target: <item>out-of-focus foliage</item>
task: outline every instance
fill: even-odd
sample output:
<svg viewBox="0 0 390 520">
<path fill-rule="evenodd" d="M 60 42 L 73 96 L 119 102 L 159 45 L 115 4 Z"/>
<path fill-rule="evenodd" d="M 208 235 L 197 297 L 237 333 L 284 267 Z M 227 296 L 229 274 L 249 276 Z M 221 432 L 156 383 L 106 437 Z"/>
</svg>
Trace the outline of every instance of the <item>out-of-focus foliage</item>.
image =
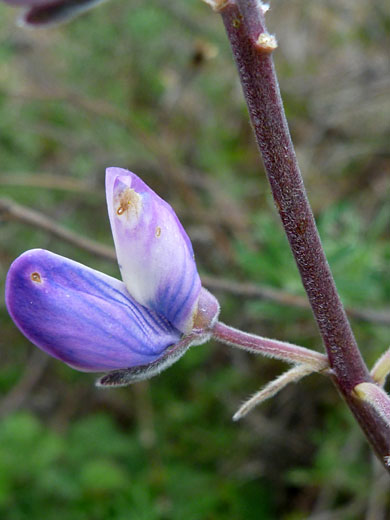
<svg viewBox="0 0 390 520">
<path fill-rule="evenodd" d="M 0 490 L 0 502 L 2 511 L 6 510 L 8 519 L 38 518 L 44 513 L 46 519 L 50 520 L 95 518 L 105 520 L 109 518 L 129 518 L 150 520 L 161 518 L 212 518 L 216 514 L 221 518 L 256 518 L 254 512 L 262 511 L 267 518 L 271 512 L 270 502 L 265 481 L 260 487 L 254 482 L 244 487 L 230 478 L 227 473 L 215 486 L 213 472 L 201 467 L 189 467 L 169 442 L 161 446 L 143 445 L 137 435 L 119 429 L 108 414 L 97 413 L 73 422 L 66 432 L 60 433 L 46 428 L 32 415 L 20 412 L 8 416 L 0 425 L 0 464 L 2 479 Z M 222 437 L 220 442 L 226 445 L 233 440 Z M 165 469 L 163 462 L 166 457 L 170 459 L 170 463 Z M 257 505 L 259 492 L 262 497 L 260 510 Z"/>
<path fill-rule="evenodd" d="M 229 419 L 241 400 L 284 369 L 281 363 L 257 358 L 212 343 L 192 350 L 176 365 L 150 383 L 113 391 L 95 390 L 92 375 L 80 374 L 38 353 L 16 329 L 0 302 L 0 517 L 5 520 L 122 519 L 250 520 L 319 518 L 326 511 L 329 518 L 360 519 L 369 511 L 388 519 L 389 491 L 379 472 L 375 474 L 367 445 L 333 387 L 326 379 L 315 375 L 287 389 L 237 425 Z M 276 214 L 249 127 L 246 111 L 221 21 L 201 1 L 118 1 L 108 3 L 61 29 L 33 32 L 13 26 L 14 11 L 0 4 L 0 195 L 42 212 L 60 225 L 108 245 L 112 244 L 103 193 L 105 166 L 116 166 L 132 169 L 174 206 L 192 238 L 199 268 L 205 274 L 252 282 L 303 295 L 301 283 Z M 390 24 L 385 2 L 284 2 L 274 0 L 267 24 L 280 43 L 275 59 L 290 125 L 309 195 L 332 268 L 344 302 L 349 306 L 380 310 L 390 305 L 388 159 L 389 117 L 386 38 Z M 220 292 L 223 320 L 240 328 L 320 349 L 320 339 L 309 311 Z M 27 248 L 45 247 L 118 277 L 117 266 L 0 212 L 0 283 L 13 259 Z M 371 365 L 388 344 L 389 328 L 383 325 L 353 321 L 353 328 L 365 359 Z"/>
</svg>

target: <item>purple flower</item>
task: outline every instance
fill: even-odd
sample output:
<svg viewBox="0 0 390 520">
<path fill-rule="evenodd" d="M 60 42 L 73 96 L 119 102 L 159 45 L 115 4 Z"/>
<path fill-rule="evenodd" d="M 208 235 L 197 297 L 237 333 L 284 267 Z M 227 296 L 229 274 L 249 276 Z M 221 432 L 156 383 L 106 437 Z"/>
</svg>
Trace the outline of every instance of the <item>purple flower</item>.
<svg viewBox="0 0 390 520">
<path fill-rule="evenodd" d="M 62 23 L 67 21 L 103 2 L 105 0 L 2 0 L 15 7 L 24 7 L 25 11 L 19 21 L 21 25 L 26 25 L 35 27 L 52 25 Z"/>
<path fill-rule="evenodd" d="M 103 378 L 101 384 L 120 385 L 154 375 L 180 357 L 191 344 L 198 344 L 207 340 L 219 310 L 217 300 L 201 286 L 190 241 L 171 207 L 159 197 L 133 173 L 117 168 L 109 168 L 106 173 L 106 190 L 109 214 L 122 275 L 125 283 L 68 259 L 41 249 L 27 251 L 14 261 L 9 270 L 6 281 L 6 304 L 12 319 L 25 336 L 45 352 L 79 370 L 86 371 L 117 370 Z"/>
<path fill-rule="evenodd" d="M 6 303 L 11 317 L 28 339 L 51 355 L 77 369 L 85 371 L 103 371 L 145 364 L 157 359 L 166 348 L 179 340 L 181 334 L 163 317 L 137 303 L 128 293 L 123 283 L 118 280 L 68 259 L 45 250 L 35 249 L 24 253 L 13 262 L 7 276 L 6 293 Z"/>
<path fill-rule="evenodd" d="M 155 311 L 163 313 L 175 327 L 186 333 L 192 329 L 201 287 L 201 283 L 196 267 L 192 246 L 188 237 L 171 206 L 164 201 L 133 173 L 119 168 L 108 168 L 106 174 L 106 193 L 109 216 L 122 278 L 129 292 L 138 302 Z"/>
</svg>

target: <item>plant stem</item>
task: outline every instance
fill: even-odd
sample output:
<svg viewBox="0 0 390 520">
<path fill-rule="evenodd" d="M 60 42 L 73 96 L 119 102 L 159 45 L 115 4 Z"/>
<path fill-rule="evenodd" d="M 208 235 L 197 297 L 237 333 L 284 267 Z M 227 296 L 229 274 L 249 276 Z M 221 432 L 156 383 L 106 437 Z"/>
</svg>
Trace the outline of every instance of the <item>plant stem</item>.
<svg viewBox="0 0 390 520">
<path fill-rule="evenodd" d="M 266 338 L 244 332 L 219 322 L 217 322 L 212 329 L 212 334 L 213 338 L 224 343 L 256 354 L 260 354 L 292 363 L 303 363 L 311 366 L 313 371 L 322 371 L 329 367 L 327 356 L 312 350 L 289 343 L 273 339 Z"/>
<path fill-rule="evenodd" d="M 271 398 L 286 386 L 291 383 L 300 381 L 304 377 L 312 373 L 312 369 L 310 366 L 303 364 L 299 364 L 290 369 L 265 385 L 262 389 L 257 392 L 242 405 L 233 416 L 233 420 L 236 421 L 241 419 L 246 415 L 255 407 L 266 400 Z"/>
<path fill-rule="evenodd" d="M 387 378 L 390 374 L 390 349 L 389 347 L 377 361 L 372 369 L 370 373 L 374 381 L 381 386 L 384 386 Z"/>
<path fill-rule="evenodd" d="M 390 434 L 390 396 L 386 393 L 384 389 L 378 385 L 373 383 L 361 383 L 355 387 L 354 391 L 358 396 L 360 398 L 369 403 L 373 407 L 374 407 L 387 424 Z"/>
<path fill-rule="evenodd" d="M 217 2 L 217 7 L 222 17 L 238 70 L 251 121 L 272 191 L 276 206 L 278 210 L 326 349 L 336 384 L 383 464 L 390 452 L 390 434 L 384 422 L 375 410 L 356 398 L 352 392 L 356 385 L 363 382 L 373 382 L 360 353 L 335 285 L 319 236 L 303 183 L 284 112 L 271 52 L 276 46 L 276 42 L 268 33 L 265 25 L 263 7 L 259 0 L 230 0 L 226 2 Z"/>
</svg>

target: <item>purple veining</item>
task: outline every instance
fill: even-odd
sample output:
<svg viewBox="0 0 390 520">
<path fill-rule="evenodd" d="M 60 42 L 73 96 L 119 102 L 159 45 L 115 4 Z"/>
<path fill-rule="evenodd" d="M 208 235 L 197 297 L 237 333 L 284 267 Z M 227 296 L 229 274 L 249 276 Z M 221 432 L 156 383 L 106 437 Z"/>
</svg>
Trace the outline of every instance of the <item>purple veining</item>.
<svg viewBox="0 0 390 520">
<path fill-rule="evenodd" d="M 6 302 L 8 310 L 14 321 L 24 335 L 40 348 L 60 360 L 79 370 L 86 371 L 103 371 L 130 367 L 147 364 L 154 361 L 170 346 L 180 339 L 181 333 L 170 324 L 166 318 L 140 305 L 129 295 L 123 283 L 104 274 L 48 251 L 38 249 L 26 252 L 16 259 L 11 266 L 6 281 Z"/>
<path fill-rule="evenodd" d="M 201 288 L 201 284 L 194 258 L 191 242 L 172 208 L 132 172 L 118 168 L 108 168 L 106 174 L 106 188 L 108 211 L 119 264 L 123 281 L 134 298 L 147 307 L 162 313 L 177 328 L 183 332 L 189 332 L 192 327 Z"/>
</svg>

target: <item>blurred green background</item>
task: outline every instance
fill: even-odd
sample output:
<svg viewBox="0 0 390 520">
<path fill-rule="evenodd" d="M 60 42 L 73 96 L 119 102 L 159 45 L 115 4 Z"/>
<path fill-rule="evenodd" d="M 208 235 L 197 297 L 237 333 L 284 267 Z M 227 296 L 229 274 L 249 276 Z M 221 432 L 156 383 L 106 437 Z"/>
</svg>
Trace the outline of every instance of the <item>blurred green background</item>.
<svg viewBox="0 0 390 520">
<path fill-rule="evenodd" d="M 191 237 L 201 273 L 218 279 L 248 282 L 274 289 L 285 303 L 216 289 L 225 322 L 255 333 L 321 349 L 319 335 L 309 310 L 288 304 L 290 295 L 305 296 L 277 216 L 254 142 L 228 43 L 219 17 L 198 0 L 117 0 L 107 3 L 63 28 L 33 32 L 15 27 L 16 10 L 0 5 L 0 281 L 2 286 L 11 261 L 28 248 L 43 247 L 118 277 L 117 265 L 32 225 L 25 208 L 34 209 L 59 226 L 110 247 L 112 243 L 104 198 L 104 168 L 118 165 L 133 170 L 173 205 Z M 366 442 L 329 380 L 315 375 L 289 387 L 236 425 L 230 418 L 243 399 L 286 369 L 282 363 L 252 356 L 212 342 L 192 350 L 172 368 L 150 382 L 123 389 L 102 391 L 94 388 L 94 376 L 76 372 L 41 353 L 20 335 L 0 301 L 0 517 L 4 520 L 166 520 L 301 520 L 384 520 L 390 518 L 389 480 L 374 462 Z M 390 16 L 384 0 L 373 3 L 346 0 L 317 2 L 273 0 L 268 19 L 269 30 L 276 33 L 279 43 L 275 59 L 288 118 L 307 189 L 337 284 L 346 306 L 365 309 L 363 319 L 353 319 L 353 328 L 366 361 L 370 366 L 389 344 L 390 258 L 389 154 L 388 49 L 385 43 L 390 31 Z M 9 200 L 20 204 L 10 211 Z"/>
</svg>

